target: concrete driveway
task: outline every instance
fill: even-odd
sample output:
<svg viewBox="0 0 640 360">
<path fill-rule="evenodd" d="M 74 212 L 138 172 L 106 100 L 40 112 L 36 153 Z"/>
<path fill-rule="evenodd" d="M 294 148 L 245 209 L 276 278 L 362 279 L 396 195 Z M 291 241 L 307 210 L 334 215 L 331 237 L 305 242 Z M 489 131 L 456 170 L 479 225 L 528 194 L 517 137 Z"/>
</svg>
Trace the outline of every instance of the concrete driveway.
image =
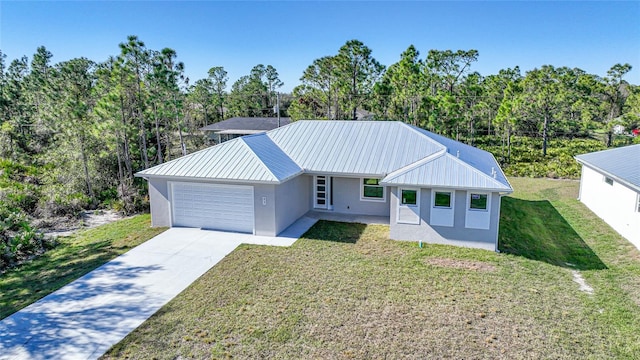
<svg viewBox="0 0 640 360">
<path fill-rule="evenodd" d="M 172 228 L 20 311 L 0 321 L 0 359 L 97 359 L 158 310 L 242 243 L 281 246 L 290 246 L 318 220 L 303 217 L 277 237 L 267 237 L 185 228 Z"/>
</svg>

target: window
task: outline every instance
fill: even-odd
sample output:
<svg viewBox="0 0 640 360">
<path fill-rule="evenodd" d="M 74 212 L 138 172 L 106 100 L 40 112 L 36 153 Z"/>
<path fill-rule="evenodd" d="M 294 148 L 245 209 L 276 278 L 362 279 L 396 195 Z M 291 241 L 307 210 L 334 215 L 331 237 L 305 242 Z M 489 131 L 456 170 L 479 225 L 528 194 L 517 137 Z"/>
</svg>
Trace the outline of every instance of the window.
<svg viewBox="0 0 640 360">
<path fill-rule="evenodd" d="M 434 207 L 438 207 L 449 208 L 451 207 L 451 192 L 442 192 L 436 191 L 434 197 Z"/>
<path fill-rule="evenodd" d="M 604 182 L 608 184 L 609 185 L 613 185 L 613 179 L 612 179 L 608 177 L 604 177 Z"/>
<path fill-rule="evenodd" d="M 400 192 L 402 192 L 401 201 L 402 205 L 417 205 L 417 191 L 415 190 L 404 190 L 404 189 Z"/>
<path fill-rule="evenodd" d="M 483 194 L 471 193 L 470 196 L 470 204 L 469 208 L 473 210 L 487 210 L 487 198 L 488 198 L 487 194 Z"/>
<path fill-rule="evenodd" d="M 370 178 L 364 178 L 362 184 L 363 185 L 362 190 L 362 199 L 369 200 L 379 200 L 384 201 L 385 196 L 384 195 L 384 187 L 379 184 L 380 179 Z"/>
<path fill-rule="evenodd" d="M 637 197 L 637 202 L 636 206 L 637 204 L 636 209 L 639 214 L 640 212 L 640 194 L 638 194 Z"/>
</svg>

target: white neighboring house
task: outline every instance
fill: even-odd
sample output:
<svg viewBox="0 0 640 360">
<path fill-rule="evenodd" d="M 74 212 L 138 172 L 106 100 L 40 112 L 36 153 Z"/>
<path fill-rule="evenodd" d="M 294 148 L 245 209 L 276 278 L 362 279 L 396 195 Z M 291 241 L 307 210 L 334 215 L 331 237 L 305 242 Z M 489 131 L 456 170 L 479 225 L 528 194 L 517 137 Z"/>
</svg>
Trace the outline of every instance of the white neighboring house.
<svg viewBox="0 0 640 360">
<path fill-rule="evenodd" d="M 575 157 L 582 166 L 579 200 L 640 250 L 640 144 L 579 155 Z"/>
</svg>

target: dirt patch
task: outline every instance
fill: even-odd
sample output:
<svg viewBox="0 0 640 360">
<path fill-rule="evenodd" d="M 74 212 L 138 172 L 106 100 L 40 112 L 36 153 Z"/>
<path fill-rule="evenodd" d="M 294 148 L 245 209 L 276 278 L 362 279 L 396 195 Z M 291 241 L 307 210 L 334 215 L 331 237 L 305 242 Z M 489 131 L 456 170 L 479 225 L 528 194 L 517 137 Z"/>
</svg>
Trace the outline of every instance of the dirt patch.
<svg viewBox="0 0 640 360">
<path fill-rule="evenodd" d="M 483 262 L 478 261 L 464 260 L 444 258 L 430 258 L 425 260 L 426 264 L 443 267 L 468 270 L 477 271 L 494 271 L 497 269 L 494 265 Z"/>
<path fill-rule="evenodd" d="M 582 276 L 577 270 L 572 270 L 573 280 L 575 282 L 579 285 L 579 290 L 589 294 L 593 294 L 594 293 L 594 289 L 586 283 L 585 279 Z"/>
<path fill-rule="evenodd" d="M 56 237 L 65 236 L 69 236 L 80 230 L 93 228 L 113 222 L 125 218 L 120 214 L 112 210 L 94 210 L 90 211 L 84 211 L 79 219 L 70 219 L 66 218 L 59 221 L 55 221 L 53 226 L 41 228 L 45 236 Z"/>
</svg>

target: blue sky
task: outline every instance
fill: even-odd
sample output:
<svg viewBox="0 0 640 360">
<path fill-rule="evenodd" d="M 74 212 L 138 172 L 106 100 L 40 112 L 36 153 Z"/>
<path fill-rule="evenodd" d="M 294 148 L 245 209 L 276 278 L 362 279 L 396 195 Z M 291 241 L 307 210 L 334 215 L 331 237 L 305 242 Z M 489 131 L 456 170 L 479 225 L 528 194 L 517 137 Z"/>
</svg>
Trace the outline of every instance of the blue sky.
<svg viewBox="0 0 640 360">
<path fill-rule="evenodd" d="M 136 1 L 0 1 L 0 48 L 7 56 L 7 62 L 24 55 L 31 56 L 41 44 L 53 52 L 53 63 L 83 56 L 99 62 L 119 53 L 118 44 L 125 41 L 128 35 L 136 35 L 151 49 L 173 48 L 184 63 L 191 82 L 204 77 L 211 66 L 223 66 L 229 73 L 229 86 L 257 64 L 271 64 L 278 70 L 285 85 L 281 90 L 289 91 L 298 84 L 303 71 L 315 58 L 336 54 L 340 46 L 350 39 L 359 39 L 373 50 L 373 57 L 386 66 L 396 62 L 403 51 L 412 43 L 425 57 L 430 49 L 478 49 L 479 60 L 471 69 L 486 75 L 497 73 L 501 69 L 519 65 L 523 72 L 545 64 L 574 67 L 602 76 L 614 63 L 630 63 L 634 68 L 625 78 L 632 83 L 640 85 L 640 1 L 606 2 L 578 1 L 567 2 L 479 1 L 472 2 L 398 1 L 259 1 Z"/>
</svg>

